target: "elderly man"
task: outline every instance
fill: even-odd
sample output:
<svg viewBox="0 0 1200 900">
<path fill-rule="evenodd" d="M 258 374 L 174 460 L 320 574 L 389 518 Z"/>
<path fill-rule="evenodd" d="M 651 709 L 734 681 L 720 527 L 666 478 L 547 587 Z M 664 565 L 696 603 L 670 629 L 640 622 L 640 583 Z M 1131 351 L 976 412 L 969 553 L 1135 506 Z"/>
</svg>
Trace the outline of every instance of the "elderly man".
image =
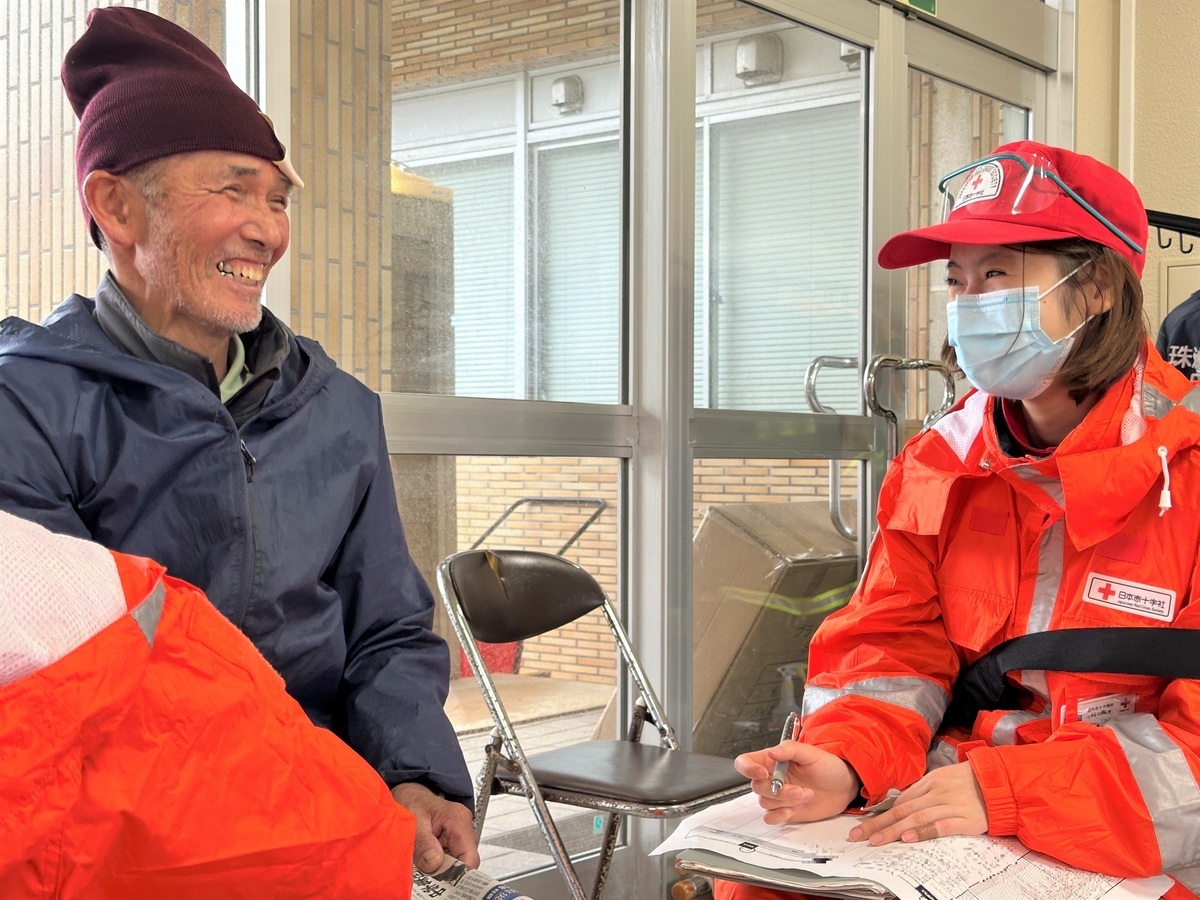
<svg viewBox="0 0 1200 900">
<path fill-rule="evenodd" d="M 185 30 L 147 12 L 109 7 L 90 12 L 87 30 L 65 57 L 61 80 L 79 120 L 75 170 L 88 228 L 111 264 L 93 299 L 72 295 L 39 326 L 11 318 L 0 324 L 0 506 L 60 533 L 90 538 L 112 549 L 157 559 L 175 575 L 202 588 L 220 611 L 246 634 L 277 670 L 313 721 L 333 730 L 374 767 L 418 821 L 414 861 L 424 871 L 436 869 L 445 853 L 478 864 L 471 814 L 472 788 L 456 738 L 443 710 L 449 663 L 446 645 L 431 631 L 433 599 L 408 552 L 397 510 L 378 401 L 371 391 L 338 368 L 315 342 L 297 336 L 259 305 L 265 279 L 289 246 L 288 193 L 302 186 L 267 118 L 231 80 L 217 56 Z"/>
</svg>

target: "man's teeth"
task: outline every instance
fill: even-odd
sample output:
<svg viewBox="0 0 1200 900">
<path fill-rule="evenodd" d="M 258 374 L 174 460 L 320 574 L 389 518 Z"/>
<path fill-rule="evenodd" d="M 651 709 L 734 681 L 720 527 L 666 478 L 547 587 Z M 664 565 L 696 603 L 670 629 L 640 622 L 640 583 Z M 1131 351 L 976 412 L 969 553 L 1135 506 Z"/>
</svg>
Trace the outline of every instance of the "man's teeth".
<svg viewBox="0 0 1200 900">
<path fill-rule="evenodd" d="M 257 284 L 263 280 L 264 266 L 260 264 L 251 264 L 231 263 L 222 261 L 217 264 L 218 271 L 225 276 Z"/>
</svg>

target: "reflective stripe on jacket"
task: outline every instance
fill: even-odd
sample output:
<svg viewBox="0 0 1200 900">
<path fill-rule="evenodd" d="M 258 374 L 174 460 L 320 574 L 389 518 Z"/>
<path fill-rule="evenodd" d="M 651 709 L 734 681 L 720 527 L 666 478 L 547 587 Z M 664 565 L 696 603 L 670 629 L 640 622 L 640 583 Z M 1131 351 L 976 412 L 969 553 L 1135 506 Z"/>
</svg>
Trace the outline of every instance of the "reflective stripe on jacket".
<svg viewBox="0 0 1200 900">
<path fill-rule="evenodd" d="M 812 641 L 804 739 L 832 751 L 855 767 L 871 800 L 912 783 L 926 771 L 929 749 L 959 670 L 1005 640 L 1030 632 L 1071 627 L 1136 626 L 1200 628 L 1200 513 L 1200 395 L 1148 347 L 1141 363 L 1104 396 L 1051 456 L 1038 460 L 1008 458 L 999 450 L 991 397 L 973 391 L 931 429 L 911 441 L 888 469 L 879 500 L 879 531 L 871 546 L 867 574 L 848 607 L 828 619 Z M 1200 883 L 1182 870 L 1200 861 L 1200 682 L 1134 676 L 1023 672 L 1012 675 L 1016 711 L 981 712 L 972 735 L 956 736 L 984 791 L 991 834 L 1016 834 L 1027 846 L 1082 868 L 1128 877 L 1174 871 L 1195 889 Z M 1169 509 L 1164 496 L 1164 464 L 1169 474 Z"/>
<path fill-rule="evenodd" d="M 64 657 L 0 689 L 0 897 L 178 899 L 198 898 L 408 898 L 415 823 L 372 769 L 332 733 L 312 725 L 259 652 L 190 585 L 164 575 L 162 568 L 148 560 L 113 553 L 129 612 Z"/>
</svg>

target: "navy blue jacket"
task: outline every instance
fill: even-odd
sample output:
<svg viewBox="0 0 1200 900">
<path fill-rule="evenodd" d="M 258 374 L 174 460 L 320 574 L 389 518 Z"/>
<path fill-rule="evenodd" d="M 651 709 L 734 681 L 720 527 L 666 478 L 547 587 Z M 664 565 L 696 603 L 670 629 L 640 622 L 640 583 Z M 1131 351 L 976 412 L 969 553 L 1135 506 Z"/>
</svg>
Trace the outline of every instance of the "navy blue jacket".
<svg viewBox="0 0 1200 900">
<path fill-rule="evenodd" d="M 1156 348 L 1162 357 L 1194 382 L 1200 382 L 1200 291 L 1196 291 L 1177 306 L 1164 318 L 1157 335 Z"/>
<path fill-rule="evenodd" d="M 0 507 L 64 534 L 90 538 L 114 550 L 154 558 L 177 576 L 203 588 L 218 609 L 244 631 L 276 669 L 313 721 L 334 731 L 378 770 L 389 785 L 414 781 L 471 806 L 472 788 L 459 745 L 443 709 L 450 674 L 447 647 L 432 631 L 433 597 L 408 552 L 398 512 L 378 399 L 369 389 L 338 368 L 315 342 L 294 336 L 279 377 L 257 413 L 239 428 L 214 393 L 188 374 L 120 352 L 98 326 L 92 300 L 73 294 L 39 326 L 13 317 L 0 322 Z"/>
</svg>

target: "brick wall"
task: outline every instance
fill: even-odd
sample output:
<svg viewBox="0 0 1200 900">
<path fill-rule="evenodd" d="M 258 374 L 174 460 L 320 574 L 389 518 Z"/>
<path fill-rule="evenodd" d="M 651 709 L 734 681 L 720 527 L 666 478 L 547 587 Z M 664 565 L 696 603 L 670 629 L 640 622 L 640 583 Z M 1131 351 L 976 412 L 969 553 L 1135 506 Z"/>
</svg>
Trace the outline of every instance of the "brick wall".
<svg viewBox="0 0 1200 900">
<path fill-rule="evenodd" d="M 563 554 L 593 574 L 614 603 L 618 603 L 617 582 L 619 503 L 618 493 L 619 461 L 603 459 L 460 457 L 457 465 L 459 547 L 466 549 L 482 536 L 513 503 L 523 498 L 549 497 L 604 500 L 606 508 Z M 614 683 L 615 654 L 607 626 L 600 613 L 593 613 L 552 637 L 530 639 L 522 645 L 518 671 L 523 674 L 540 674 L 602 684 Z M 557 553 L 591 514 L 593 506 L 575 507 L 530 503 L 519 505 L 485 541 L 484 547 L 532 549 Z"/>
<path fill-rule="evenodd" d="M 594 574 L 616 603 L 617 589 L 618 464 L 616 460 L 531 459 L 487 457 L 459 457 L 456 472 L 458 531 L 458 548 L 470 547 L 518 498 L 542 496 L 604 499 L 609 506 L 564 554 Z M 828 463 L 823 460 L 720 460 L 696 460 L 694 472 L 693 528 L 697 527 L 709 504 L 777 502 L 828 497 Z M 615 661 L 606 626 L 597 614 L 554 639 L 544 638 L 524 642 L 518 672 L 611 684 Z M 493 548 L 512 547 L 558 552 L 587 516 L 590 510 L 525 504 L 516 509 L 482 545 Z M 847 463 L 842 465 L 842 493 L 848 499 L 857 497 L 857 466 Z"/>
<path fill-rule="evenodd" d="M 693 465 L 693 530 L 698 527 L 707 506 L 740 503 L 784 502 L 829 497 L 829 462 L 825 460 L 782 459 L 770 460 L 699 459 Z M 853 463 L 841 463 L 840 489 L 843 500 L 856 500 L 858 489 L 858 466 Z"/>
<path fill-rule="evenodd" d="M 616 0 L 403 0 L 396 0 L 391 10 L 391 56 L 394 84 L 398 90 L 414 90 L 518 73 L 529 69 L 617 55 L 619 47 L 620 5 Z M 700 37 L 779 22 L 777 17 L 731 0 L 700 0 L 697 5 L 697 30 Z"/>
</svg>

